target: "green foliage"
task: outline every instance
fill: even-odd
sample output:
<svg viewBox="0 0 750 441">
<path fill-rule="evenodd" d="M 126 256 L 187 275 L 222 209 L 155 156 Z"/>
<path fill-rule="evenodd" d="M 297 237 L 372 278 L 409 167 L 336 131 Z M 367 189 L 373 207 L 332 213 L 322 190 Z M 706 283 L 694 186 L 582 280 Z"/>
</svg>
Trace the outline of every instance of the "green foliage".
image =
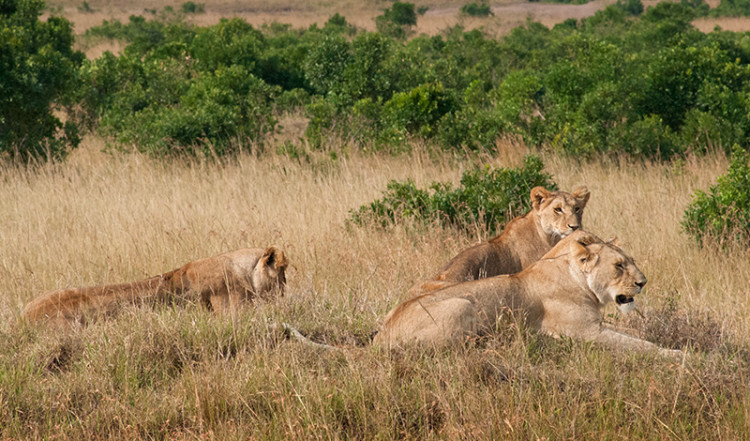
<svg viewBox="0 0 750 441">
<path fill-rule="evenodd" d="M 494 15 L 491 10 L 490 5 L 485 2 L 472 2 L 464 5 L 460 8 L 460 12 L 464 15 L 472 16 L 477 17 L 486 17 L 492 15 Z"/>
<path fill-rule="evenodd" d="M 519 135 L 530 145 L 550 147 L 569 155 L 627 154 L 661 159 L 749 142 L 750 127 L 750 46 L 746 35 L 728 32 L 699 33 L 691 21 L 705 12 L 702 0 L 660 3 L 644 11 L 641 0 L 621 0 L 586 19 L 565 21 L 552 29 L 530 21 L 500 39 L 489 38 L 479 30 L 466 31 L 457 25 L 436 36 L 418 36 L 404 40 L 417 20 L 413 4 L 396 2 L 377 19 L 378 32 L 358 31 L 337 13 L 323 25 L 300 30 L 276 23 L 257 29 L 240 19 L 223 20 L 214 26 L 198 27 L 184 23 L 179 15 L 165 11 L 151 20 L 132 16 L 127 24 L 112 21 L 88 30 L 87 35 L 122 39 L 129 44 L 116 61 L 106 56 L 83 67 L 81 74 L 88 87 L 80 91 L 83 121 L 120 141 L 137 132 L 137 127 L 125 127 L 147 117 L 179 114 L 186 103 L 183 95 L 219 71 L 237 66 L 268 86 L 264 101 L 233 98 L 231 102 L 257 103 L 259 111 L 280 112 L 303 106 L 310 119 L 305 136 L 313 147 L 327 146 L 332 138 L 359 146 L 393 151 L 408 149 L 408 141 L 415 138 L 434 142 L 445 148 L 475 150 L 493 147 L 500 136 Z M 239 124 L 237 131 L 203 120 L 203 128 L 164 138 L 185 146 L 190 136 L 198 136 L 188 144 L 240 136 L 259 142 L 270 131 L 252 127 L 274 127 L 267 119 L 255 125 Z M 260 115 L 245 105 L 238 105 L 243 112 Z M 143 146 L 145 150 L 162 151 L 162 140 L 159 147 Z"/>
<path fill-rule="evenodd" d="M 232 65 L 240 65 L 254 72 L 257 63 L 266 48 L 266 42 L 264 36 L 250 24 L 238 18 L 222 19 L 219 24 L 198 31 L 192 41 L 190 53 L 197 60 L 199 69 L 203 71 L 213 71 L 220 67 L 226 67 Z"/>
<path fill-rule="evenodd" d="M 350 57 L 351 45 L 345 38 L 339 35 L 330 35 L 325 37 L 313 48 L 309 52 L 304 61 L 304 70 L 307 83 L 319 94 L 324 96 L 330 92 L 335 91 L 336 86 L 342 82 L 342 76 Z"/>
<path fill-rule="evenodd" d="M 392 129 L 398 132 L 408 133 L 424 137 L 430 137 L 438 120 L 444 115 L 452 110 L 455 106 L 454 100 L 440 83 L 420 85 L 408 92 L 396 93 L 383 107 L 383 119 Z"/>
<path fill-rule="evenodd" d="M 549 174 L 543 172 L 543 164 L 540 158 L 533 156 L 527 156 L 522 167 L 490 169 L 489 166 L 464 173 L 459 187 L 455 188 L 450 184 L 437 182 L 431 184 L 429 189 L 420 189 L 411 181 L 401 182 L 393 181 L 389 182 L 383 197 L 350 212 L 350 220 L 357 225 L 365 225 L 371 223 L 387 226 L 408 219 L 422 223 L 436 222 L 442 225 L 468 230 L 478 227 L 494 233 L 511 219 L 531 208 L 529 194 L 534 186 L 543 186 L 549 189 L 557 189 Z"/>
<path fill-rule="evenodd" d="M 642 14 L 644 10 L 643 4 L 641 0 L 618 0 L 616 4 L 617 6 L 629 15 L 638 16 Z"/>
<path fill-rule="evenodd" d="M 181 11 L 186 14 L 190 14 L 203 13 L 205 12 L 205 4 L 201 3 L 196 4 L 192 0 L 187 2 L 183 3 L 181 7 Z"/>
<path fill-rule="evenodd" d="M 147 152 L 158 155 L 168 155 L 172 150 L 193 153 L 199 148 L 205 154 L 222 156 L 237 149 L 236 137 L 244 137 L 261 142 L 265 134 L 272 132 L 276 122 L 270 112 L 269 99 L 275 92 L 273 88 L 237 64 L 202 76 L 191 83 L 189 87 L 180 97 L 177 105 L 168 107 L 152 106 L 135 113 L 118 135 L 123 142 L 142 146 Z"/>
<path fill-rule="evenodd" d="M 719 177 L 717 184 L 710 188 L 708 193 L 699 190 L 693 195 L 693 200 L 685 211 L 682 225 L 687 233 L 697 240 L 698 244 L 704 244 L 707 240 L 714 241 L 723 246 L 734 245 L 745 247 L 750 243 L 750 154 L 745 150 L 735 145 L 732 151 L 731 161 L 727 174 Z"/>
<path fill-rule="evenodd" d="M 721 0 L 718 6 L 710 10 L 707 14 L 713 17 L 725 16 L 744 17 L 750 15 L 750 0 Z"/>
<path fill-rule="evenodd" d="M 62 123 L 53 111 L 57 108 L 73 104 L 74 92 L 79 86 L 77 72 L 84 59 L 84 55 L 72 49 L 73 38 L 71 25 L 65 18 L 50 16 L 44 23 L 38 19 L 44 7 L 44 2 L 40 0 L 1 0 L 0 5 L 0 152 L 23 161 L 33 158 L 59 158 L 80 143 L 79 126 L 73 121 Z"/>
<path fill-rule="evenodd" d="M 390 9 L 386 9 L 384 16 L 390 21 L 399 25 L 416 25 L 416 20 L 415 5 L 411 3 L 395 1 Z"/>
<path fill-rule="evenodd" d="M 411 3 L 395 1 L 390 8 L 386 9 L 382 15 L 376 17 L 376 27 L 378 32 L 397 39 L 404 39 L 412 25 L 416 25 L 417 15 L 415 11 L 415 5 Z"/>
<path fill-rule="evenodd" d="M 85 13 L 91 13 L 95 11 L 92 9 L 87 1 L 83 1 L 81 5 L 78 8 L 79 11 Z"/>
</svg>

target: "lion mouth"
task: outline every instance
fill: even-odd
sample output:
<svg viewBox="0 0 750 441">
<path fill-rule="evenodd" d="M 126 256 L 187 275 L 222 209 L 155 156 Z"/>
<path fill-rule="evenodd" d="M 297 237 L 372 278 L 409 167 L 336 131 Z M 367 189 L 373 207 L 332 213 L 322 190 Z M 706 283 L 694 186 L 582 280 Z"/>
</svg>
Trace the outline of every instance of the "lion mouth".
<svg viewBox="0 0 750 441">
<path fill-rule="evenodd" d="M 629 296 L 622 294 L 615 296 L 615 301 L 617 305 L 623 305 L 634 302 L 634 300 L 633 296 Z"/>
</svg>

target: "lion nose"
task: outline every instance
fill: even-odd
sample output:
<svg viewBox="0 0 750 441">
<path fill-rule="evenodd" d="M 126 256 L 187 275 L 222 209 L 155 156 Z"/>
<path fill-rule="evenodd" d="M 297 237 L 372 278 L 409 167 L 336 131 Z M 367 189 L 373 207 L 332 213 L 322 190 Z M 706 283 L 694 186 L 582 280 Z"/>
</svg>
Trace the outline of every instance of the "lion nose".
<svg viewBox="0 0 750 441">
<path fill-rule="evenodd" d="M 579 229 L 581 227 L 578 225 L 571 225 L 569 224 L 568 226 L 571 230 L 575 231 Z"/>
</svg>

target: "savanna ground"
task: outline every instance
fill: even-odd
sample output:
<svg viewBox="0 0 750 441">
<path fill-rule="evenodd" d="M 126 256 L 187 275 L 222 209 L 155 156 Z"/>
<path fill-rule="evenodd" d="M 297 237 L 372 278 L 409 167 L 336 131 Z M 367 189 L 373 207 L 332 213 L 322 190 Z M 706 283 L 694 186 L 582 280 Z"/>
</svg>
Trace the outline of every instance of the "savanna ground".
<svg viewBox="0 0 750 441">
<path fill-rule="evenodd" d="M 515 323 L 504 324 L 497 334 L 459 350 L 425 353 L 415 350 L 389 353 L 366 346 L 381 319 L 414 282 L 430 276 L 459 250 L 489 236 L 481 229 L 468 234 L 432 226 L 400 225 L 386 230 L 348 226 L 348 211 L 379 197 L 390 179 L 412 179 L 422 187 L 433 181 L 458 181 L 463 171 L 478 165 L 517 166 L 528 149 L 517 140 L 500 140 L 496 151 L 461 158 L 423 147 L 406 156 L 313 153 L 301 159 L 251 151 L 226 160 L 157 161 L 135 153 L 102 154 L 103 140 L 91 136 L 63 163 L 24 167 L 5 165 L 0 169 L 0 393 L 0 438 L 117 439 L 697 439 L 747 439 L 750 435 L 750 287 L 750 262 L 747 251 L 699 249 L 678 225 L 695 189 L 707 189 L 726 169 L 728 161 L 721 153 L 667 163 L 603 160 L 581 163 L 540 151 L 547 170 L 563 190 L 586 184 L 593 193 L 584 217 L 585 228 L 605 238 L 617 236 L 650 280 L 638 301 L 645 316 L 620 317 L 613 308 L 605 310 L 608 322 L 666 346 L 687 350 L 683 362 L 608 350 L 576 341 L 556 340 L 530 332 Z M 198 305 L 130 307 L 116 316 L 67 333 L 19 323 L 21 306 L 45 290 L 139 279 L 175 268 L 188 261 L 244 246 L 282 246 L 292 261 L 286 297 L 250 305 L 234 317 L 216 317 Z M 206 2 L 206 21 L 222 15 L 320 17 L 357 7 L 363 24 L 387 2 Z M 289 321 L 313 339 L 347 348 L 329 353 L 284 339 L 275 325 Z M 90 7 L 104 18 L 127 16 L 152 3 L 91 1 Z M 75 3 L 60 3 L 80 31 Z M 461 6 L 427 2 L 433 12 Z M 293 116 L 285 121 L 287 129 L 305 124 Z"/>
</svg>

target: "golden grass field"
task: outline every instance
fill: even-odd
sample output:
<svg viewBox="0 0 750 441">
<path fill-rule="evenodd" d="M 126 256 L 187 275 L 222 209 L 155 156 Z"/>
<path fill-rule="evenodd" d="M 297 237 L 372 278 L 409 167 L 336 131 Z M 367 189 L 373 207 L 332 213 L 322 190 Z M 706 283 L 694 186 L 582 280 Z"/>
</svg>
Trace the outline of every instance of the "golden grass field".
<svg viewBox="0 0 750 441">
<path fill-rule="evenodd" d="M 584 215 L 584 228 L 606 239 L 616 235 L 650 281 L 638 301 L 644 316 L 621 317 L 613 308 L 605 310 L 606 320 L 634 334 L 687 352 L 683 362 L 609 350 L 577 341 L 557 340 L 525 330 L 520 323 L 505 323 L 498 334 L 461 349 L 437 352 L 403 351 L 389 353 L 366 345 L 385 314 L 413 283 L 431 276 L 460 249 L 489 237 L 482 229 L 467 234 L 434 226 L 401 225 L 385 230 L 347 225 L 348 212 L 380 196 L 389 180 L 413 179 L 421 187 L 435 181 L 457 182 L 464 171 L 478 165 L 517 166 L 529 151 L 520 141 L 500 140 L 495 151 L 460 158 L 422 146 L 406 156 L 349 153 L 332 156 L 325 152 L 311 152 L 307 161 L 253 149 L 227 160 L 200 159 L 160 161 L 135 153 L 103 153 L 104 141 L 91 135 L 66 161 L 56 164 L 0 166 L 0 420 L 0 439 L 503 439 L 526 440 L 636 439 L 727 440 L 750 439 L 750 261 L 747 251 L 701 249 L 681 231 L 680 219 L 695 190 L 707 190 L 726 169 L 728 161 L 721 153 L 665 163 L 604 159 L 581 163 L 544 151 L 538 153 L 562 190 L 586 184 L 592 195 Z M 196 259 L 243 247 L 272 245 L 283 248 L 291 260 L 286 297 L 248 305 L 235 317 L 217 317 L 197 304 L 126 308 L 116 316 L 65 333 L 21 322 L 22 305 L 50 289 L 136 280 L 168 271 Z M 301 26 L 342 9 L 357 10 L 363 24 L 387 2 L 207 2 L 206 21 L 222 15 L 292 17 Z M 122 17 L 154 4 L 122 1 L 90 1 L 99 19 Z M 343 351 L 321 351 L 284 338 L 275 326 L 289 321 L 312 339 L 341 347 Z M 79 29 L 98 24 L 77 16 L 76 2 L 61 2 Z M 434 11 L 460 7 L 455 3 L 419 2 Z M 292 116 L 285 124 L 298 130 L 305 123 Z"/>
<path fill-rule="evenodd" d="M 421 186 L 435 180 L 456 182 L 464 170 L 477 164 L 516 166 L 527 150 L 517 142 L 500 142 L 497 152 L 461 159 L 421 151 L 404 158 L 353 153 L 334 159 L 325 154 L 313 154 L 309 164 L 269 153 L 260 158 L 248 153 L 227 161 L 160 162 L 137 154 L 105 154 L 101 140 L 90 138 L 64 163 L 27 168 L 7 166 L 2 170 L 0 235 L 4 244 L 0 267 L 2 325 L 0 345 L 0 435 L 5 438 L 332 439 L 354 438 L 541 439 L 740 439 L 748 435 L 748 333 L 750 264 L 745 251 L 723 253 L 700 249 L 680 231 L 679 221 L 693 191 L 708 188 L 726 168 L 726 158 L 716 155 L 670 164 L 593 162 L 582 164 L 543 153 L 546 168 L 564 190 L 585 183 L 593 193 L 584 217 L 586 228 L 607 239 L 616 234 L 650 280 L 640 301 L 645 317 L 622 318 L 607 309 L 608 321 L 659 343 L 689 350 L 692 354 L 683 365 L 648 355 L 618 353 L 578 342 L 556 341 L 509 325 L 501 334 L 466 349 L 433 354 L 410 351 L 390 354 L 365 346 L 384 315 L 414 282 L 430 276 L 459 249 L 487 237 L 482 230 L 469 235 L 439 228 L 396 227 L 386 230 L 346 226 L 347 211 L 380 196 L 388 180 L 412 178 Z M 17 323 L 22 305 L 45 290 L 139 279 L 175 268 L 188 261 L 244 246 L 282 246 L 292 260 L 287 295 L 278 301 L 249 305 L 234 319 L 215 317 L 199 305 L 129 308 L 117 316 L 65 334 Z M 327 353 L 284 339 L 273 326 L 288 321 L 314 339 L 346 348 L 343 352 Z"/>
</svg>

